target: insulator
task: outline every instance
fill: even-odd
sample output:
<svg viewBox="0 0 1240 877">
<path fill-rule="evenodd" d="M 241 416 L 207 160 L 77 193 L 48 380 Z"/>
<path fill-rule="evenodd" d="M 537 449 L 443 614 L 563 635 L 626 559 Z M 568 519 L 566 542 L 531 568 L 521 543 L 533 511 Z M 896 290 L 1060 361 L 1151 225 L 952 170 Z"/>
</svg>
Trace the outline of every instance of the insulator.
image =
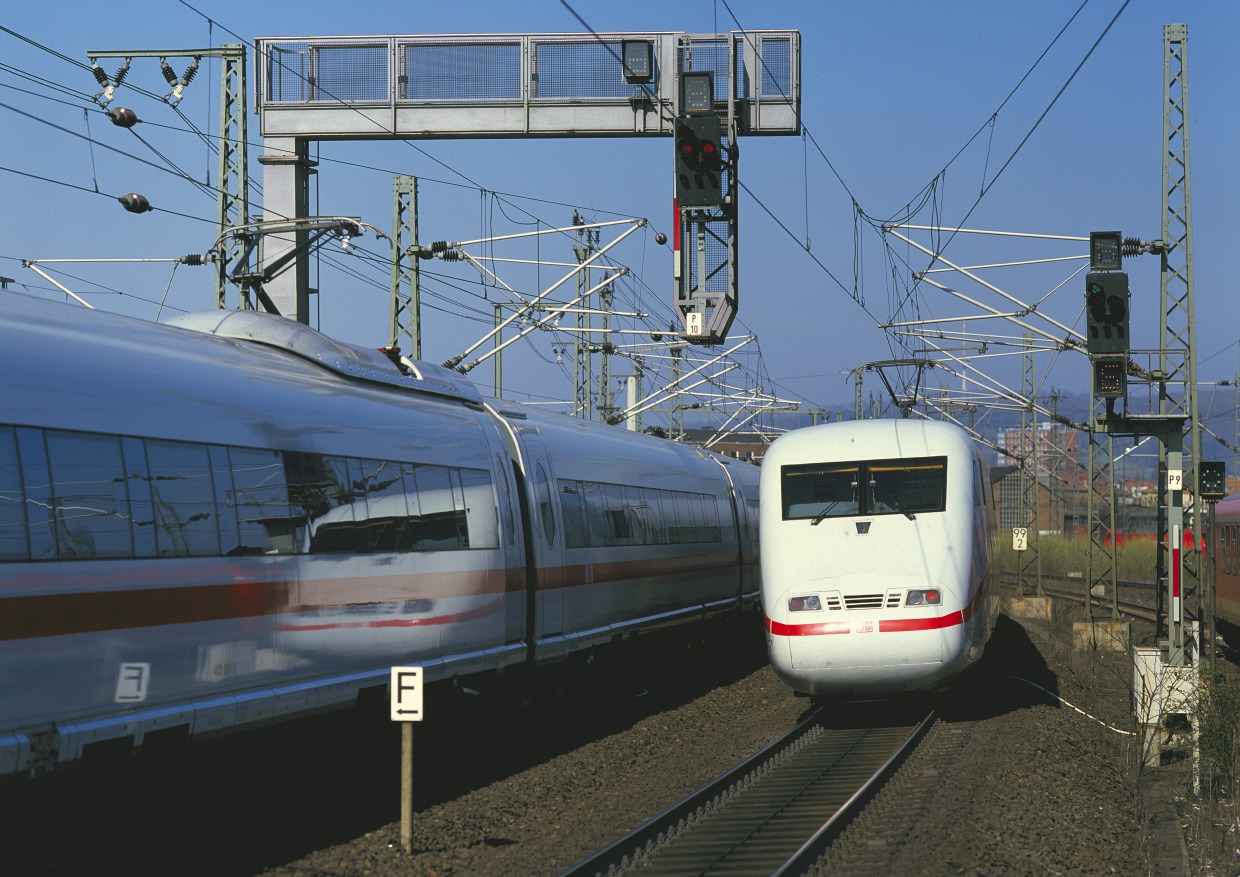
<svg viewBox="0 0 1240 877">
<path fill-rule="evenodd" d="M 105 111 L 114 125 L 124 128 L 132 128 L 139 120 L 134 111 L 123 107 Z"/>
<path fill-rule="evenodd" d="M 183 87 L 189 85 L 195 77 L 197 73 L 199 64 L 199 58 L 195 58 L 193 62 L 188 66 L 182 78 L 180 83 Z"/>
<path fill-rule="evenodd" d="M 434 241 L 431 246 L 431 253 L 441 253 L 448 249 L 449 245 L 447 241 Z"/>
<path fill-rule="evenodd" d="M 92 64 L 91 71 L 100 86 L 105 88 L 109 86 L 109 80 L 106 73 L 96 64 Z"/>
<path fill-rule="evenodd" d="M 202 254 L 191 253 L 184 256 L 179 259 L 180 263 L 190 266 L 200 266 L 206 263 L 208 260 L 206 256 Z"/>
<path fill-rule="evenodd" d="M 455 250 L 446 250 L 441 253 L 441 259 L 445 261 L 457 261 L 461 259 L 461 256 L 459 252 Z"/>
<path fill-rule="evenodd" d="M 177 76 L 165 59 L 161 57 L 160 64 L 161 72 L 169 85 L 175 87 L 178 83 Z"/>
<path fill-rule="evenodd" d="M 119 87 L 126 77 L 129 71 L 130 63 L 130 59 L 126 58 L 117 72 L 113 80 L 113 87 Z"/>
<path fill-rule="evenodd" d="M 140 194 L 136 193 L 129 193 L 117 199 L 129 213 L 143 213 L 151 210 L 152 208 L 147 198 Z"/>
<path fill-rule="evenodd" d="M 1121 251 L 1123 256 L 1135 256 L 1141 254 L 1143 247 L 1143 242 L 1138 238 L 1133 237 L 1123 238 L 1122 248 Z"/>
</svg>

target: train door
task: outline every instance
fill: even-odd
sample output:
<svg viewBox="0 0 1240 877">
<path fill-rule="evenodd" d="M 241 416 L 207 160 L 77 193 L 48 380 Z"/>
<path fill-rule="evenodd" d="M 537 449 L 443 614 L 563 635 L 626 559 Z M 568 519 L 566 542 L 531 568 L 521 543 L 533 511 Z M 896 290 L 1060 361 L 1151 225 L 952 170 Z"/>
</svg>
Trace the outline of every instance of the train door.
<svg viewBox="0 0 1240 877">
<path fill-rule="evenodd" d="M 524 425 L 519 431 L 523 451 L 526 494 L 528 498 L 532 549 L 534 560 L 534 582 L 530 592 L 531 639 L 536 661 L 558 657 L 567 647 L 562 637 L 564 620 L 564 588 L 565 578 L 562 528 L 558 522 L 556 485 L 552 466 L 543 441 L 535 428 Z"/>
</svg>

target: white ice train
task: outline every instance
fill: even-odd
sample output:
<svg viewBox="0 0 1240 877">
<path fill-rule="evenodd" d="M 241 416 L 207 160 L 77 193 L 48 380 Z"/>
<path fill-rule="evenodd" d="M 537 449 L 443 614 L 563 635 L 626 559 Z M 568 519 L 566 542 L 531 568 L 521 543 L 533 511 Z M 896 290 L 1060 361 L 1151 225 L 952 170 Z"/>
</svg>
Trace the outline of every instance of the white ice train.
<svg viewBox="0 0 1240 877">
<path fill-rule="evenodd" d="M 5 376 L 0 413 L 0 779 L 52 773 L 61 766 L 245 729 L 382 695 L 391 665 L 422 665 L 431 686 L 525 688 L 586 657 L 613 654 L 639 634 L 697 638 L 708 620 L 757 619 L 757 468 L 680 444 L 484 397 L 460 374 L 427 363 L 398 363 L 376 350 L 341 344 L 290 320 L 251 312 L 217 311 L 158 324 L 0 292 L 0 370 Z"/>
<path fill-rule="evenodd" d="M 997 535 L 989 469 L 965 431 L 943 422 L 904 419 L 840 422 L 792 431 L 775 440 L 764 458 L 761 472 L 762 600 L 770 658 L 777 674 L 796 691 L 815 697 L 881 696 L 936 689 L 980 658 L 996 622 L 998 598 L 988 573 Z"/>
</svg>

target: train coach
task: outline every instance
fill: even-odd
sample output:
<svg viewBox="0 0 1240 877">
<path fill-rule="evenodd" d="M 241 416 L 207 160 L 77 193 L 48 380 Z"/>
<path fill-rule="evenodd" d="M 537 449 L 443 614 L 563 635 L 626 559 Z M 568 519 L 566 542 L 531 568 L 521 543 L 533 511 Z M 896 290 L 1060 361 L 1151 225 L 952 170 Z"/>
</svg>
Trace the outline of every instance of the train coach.
<svg viewBox="0 0 1240 877">
<path fill-rule="evenodd" d="M 485 397 L 457 372 L 334 341 L 297 322 L 248 311 L 215 311 L 157 324 L 4 292 L 0 297 L 0 367 L 7 376 L 0 416 L 0 779 L 44 775 L 100 754 L 126 755 L 152 744 L 181 744 L 352 704 L 383 691 L 392 665 L 422 665 L 429 686 L 511 689 L 650 633 L 689 640 L 711 621 L 752 617 L 757 605 L 757 468 L 656 438 Z"/>
<path fill-rule="evenodd" d="M 988 576 L 997 536 L 989 470 L 969 436 L 957 426 L 941 422 L 903 419 L 832 423 L 789 432 L 774 442 L 763 460 L 760 491 L 762 539 L 761 590 L 770 659 L 776 674 L 796 691 L 817 698 L 887 696 L 939 688 L 979 659 L 997 620 L 998 598 Z"/>
<path fill-rule="evenodd" d="M 1215 564 L 1214 578 L 1215 584 L 1215 615 L 1226 627 L 1229 641 L 1236 642 L 1240 631 L 1240 496 L 1229 496 L 1214 504 L 1214 523 L 1212 534 Z"/>
</svg>

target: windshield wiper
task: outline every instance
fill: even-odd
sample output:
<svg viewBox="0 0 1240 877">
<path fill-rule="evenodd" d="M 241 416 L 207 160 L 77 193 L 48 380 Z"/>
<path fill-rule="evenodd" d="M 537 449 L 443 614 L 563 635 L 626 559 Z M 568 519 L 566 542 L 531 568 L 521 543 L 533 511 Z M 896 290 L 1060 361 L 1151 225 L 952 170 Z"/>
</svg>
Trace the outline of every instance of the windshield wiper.
<svg viewBox="0 0 1240 877">
<path fill-rule="evenodd" d="M 832 503 L 827 506 L 816 516 L 810 521 L 811 525 L 815 526 L 821 523 L 829 514 L 836 504 L 837 503 Z"/>
</svg>

